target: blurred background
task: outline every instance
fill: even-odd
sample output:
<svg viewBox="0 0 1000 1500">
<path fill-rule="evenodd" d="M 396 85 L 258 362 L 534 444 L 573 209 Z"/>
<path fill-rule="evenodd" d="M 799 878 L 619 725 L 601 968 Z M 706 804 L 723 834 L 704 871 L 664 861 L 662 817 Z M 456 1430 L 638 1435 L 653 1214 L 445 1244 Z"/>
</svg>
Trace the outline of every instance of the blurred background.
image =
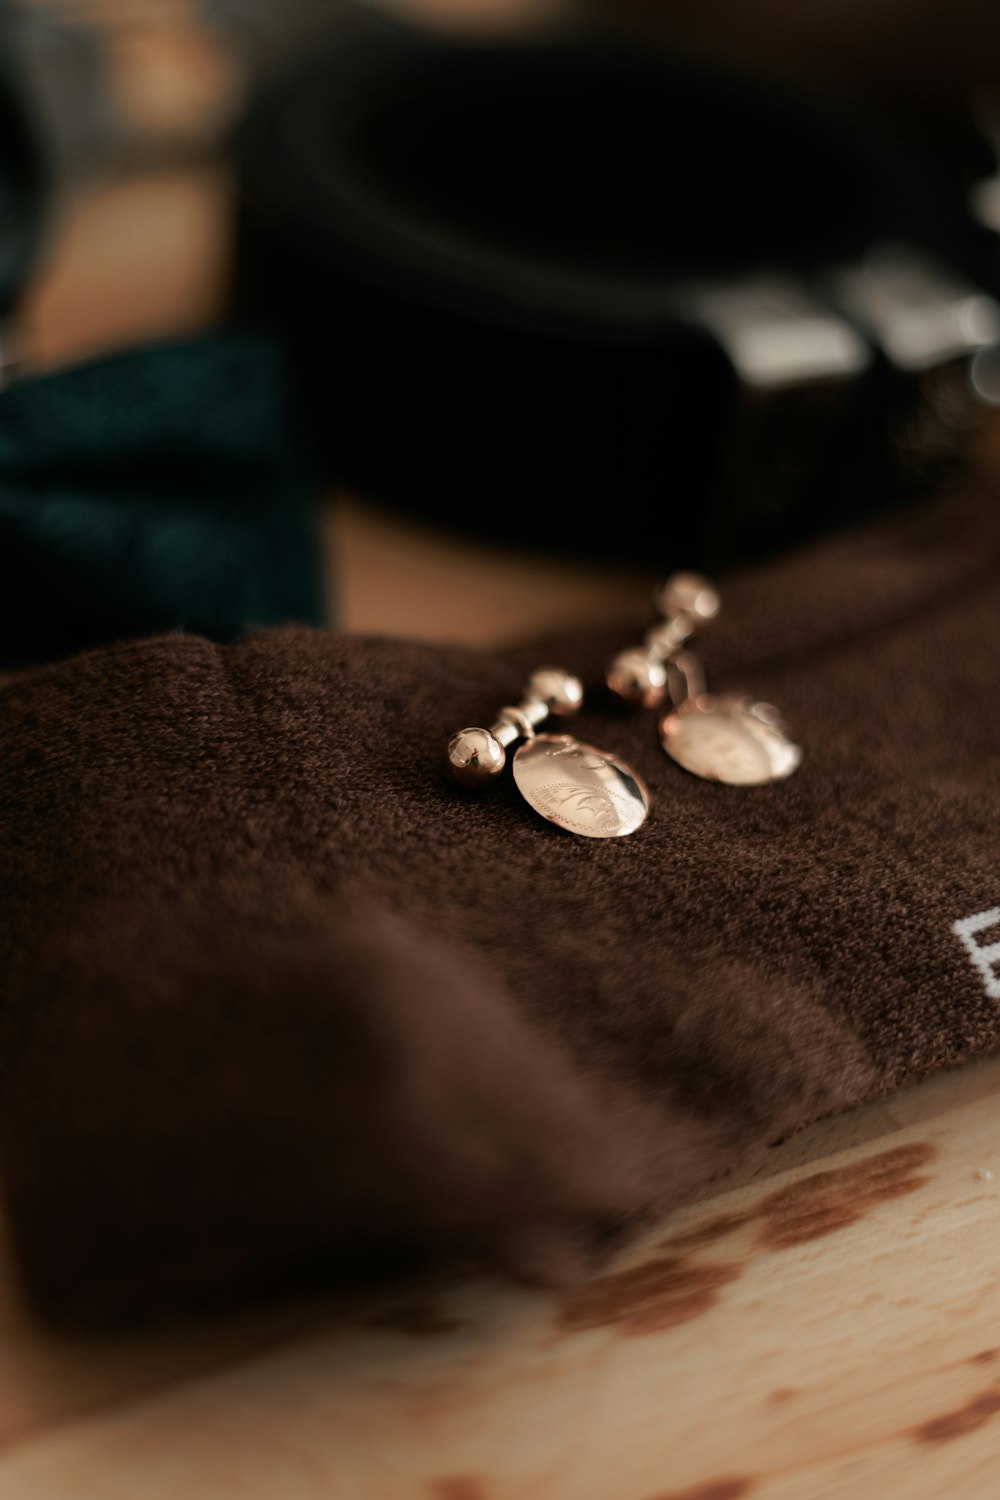
<svg viewBox="0 0 1000 1500">
<path fill-rule="evenodd" d="M 1000 22 L 987 0 L 882 0 L 803 7 L 786 0 L 394 0 L 384 5 L 295 0 L 0 0 L 2 326 L 0 420 L 0 649 L 10 665 L 176 624 L 223 637 L 286 619 L 488 644 L 631 606 L 671 567 L 738 567 L 832 529 L 918 501 L 970 467 L 989 477 L 997 464 L 995 351 L 1000 339 L 1000 201 L 996 157 Z"/>
</svg>

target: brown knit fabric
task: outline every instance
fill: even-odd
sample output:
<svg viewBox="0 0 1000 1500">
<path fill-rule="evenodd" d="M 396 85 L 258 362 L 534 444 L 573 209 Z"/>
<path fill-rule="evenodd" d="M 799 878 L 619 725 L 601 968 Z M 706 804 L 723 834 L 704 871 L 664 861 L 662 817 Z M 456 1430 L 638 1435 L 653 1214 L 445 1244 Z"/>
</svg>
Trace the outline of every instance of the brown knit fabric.
<svg viewBox="0 0 1000 1500">
<path fill-rule="evenodd" d="M 221 647 L 182 634 L 114 647 L 36 672 L 0 694 L 0 1146 L 10 1211 L 28 1286 L 51 1316 L 101 1318 L 326 1274 L 392 1249 L 469 1250 L 547 1279 L 580 1273 L 617 1227 L 676 1202 L 744 1155 L 802 1123 L 997 1044 L 1000 1018 L 987 959 L 975 964 L 953 925 L 1000 904 L 1000 700 L 995 662 L 1000 611 L 1000 510 L 992 493 L 970 493 L 722 583 L 724 614 L 702 645 L 711 686 L 746 690 L 783 708 L 807 757 L 790 781 L 759 789 L 724 788 L 684 774 L 659 751 L 653 715 L 617 711 L 597 690 L 574 731 L 631 759 L 655 793 L 649 824 L 629 840 L 578 840 L 543 823 L 520 800 L 509 779 L 480 800 L 455 792 L 439 774 L 440 745 L 449 730 L 490 719 L 536 664 L 556 660 L 595 684 L 612 649 L 638 639 L 645 615 L 494 655 L 291 629 Z"/>
</svg>

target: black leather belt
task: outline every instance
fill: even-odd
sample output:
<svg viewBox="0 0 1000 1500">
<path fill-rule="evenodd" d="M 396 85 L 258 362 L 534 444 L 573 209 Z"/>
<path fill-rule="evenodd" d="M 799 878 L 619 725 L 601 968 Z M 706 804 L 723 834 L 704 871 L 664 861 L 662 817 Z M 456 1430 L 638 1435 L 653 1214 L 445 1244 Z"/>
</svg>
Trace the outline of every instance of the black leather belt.
<svg viewBox="0 0 1000 1500">
<path fill-rule="evenodd" d="M 284 328 L 312 430 L 330 476 L 440 522 L 559 552 L 716 566 L 870 514 L 940 479 L 940 457 L 954 455 L 974 392 L 967 368 L 1000 338 L 1000 249 L 964 211 L 967 183 L 988 170 L 990 153 L 971 131 L 958 174 L 932 171 L 882 124 L 589 31 L 486 44 L 431 36 L 358 12 L 333 38 L 260 94 L 241 137 L 242 308 Z"/>
</svg>

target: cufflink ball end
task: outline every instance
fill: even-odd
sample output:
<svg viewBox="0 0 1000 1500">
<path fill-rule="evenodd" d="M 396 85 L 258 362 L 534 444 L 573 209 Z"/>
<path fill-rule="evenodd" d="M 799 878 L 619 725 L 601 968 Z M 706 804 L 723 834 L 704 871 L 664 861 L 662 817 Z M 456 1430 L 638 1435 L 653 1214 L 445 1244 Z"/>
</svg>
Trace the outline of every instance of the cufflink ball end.
<svg viewBox="0 0 1000 1500">
<path fill-rule="evenodd" d="M 462 786 L 473 789 L 486 785 L 503 770 L 506 760 L 506 751 L 494 734 L 484 728 L 468 727 L 459 731 L 449 739 L 445 754 L 446 769 L 453 781 Z"/>
</svg>

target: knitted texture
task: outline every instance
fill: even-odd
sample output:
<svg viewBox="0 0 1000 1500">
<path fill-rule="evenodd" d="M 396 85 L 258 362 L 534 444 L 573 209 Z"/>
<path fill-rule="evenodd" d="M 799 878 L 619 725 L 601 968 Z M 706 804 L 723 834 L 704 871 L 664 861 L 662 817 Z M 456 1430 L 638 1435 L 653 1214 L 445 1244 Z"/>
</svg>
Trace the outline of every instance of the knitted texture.
<svg viewBox="0 0 1000 1500">
<path fill-rule="evenodd" d="M 490 720 L 537 664 L 556 662 L 597 684 L 610 653 L 640 637 L 645 614 L 499 653 L 286 628 L 226 646 L 179 634 L 110 647 L 26 675 L 0 695 L 0 1146 L 13 1231 L 30 1291 L 52 1317 L 102 1319 L 336 1274 L 387 1254 L 469 1252 L 551 1281 L 585 1273 L 615 1234 L 805 1122 L 997 1045 L 1000 972 L 987 951 L 1000 930 L 1000 750 L 995 644 L 1000 608 L 1000 512 L 993 494 L 973 491 L 721 582 L 724 614 L 701 643 L 710 685 L 779 704 L 806 754 L 790 781 L 748 790 L 705 783 L 679 770 L 659 750 L 653 715 L 625 712 L 596 690 L 572 731 L 631 760 L 655 794 L 649 823 L 628 840 L 578 840 L 544 823 L 520 799 L 508 776 L 481 799 L 458 793 L 441 777 L 440 750 L 450 730 Z"/>
</svg>

